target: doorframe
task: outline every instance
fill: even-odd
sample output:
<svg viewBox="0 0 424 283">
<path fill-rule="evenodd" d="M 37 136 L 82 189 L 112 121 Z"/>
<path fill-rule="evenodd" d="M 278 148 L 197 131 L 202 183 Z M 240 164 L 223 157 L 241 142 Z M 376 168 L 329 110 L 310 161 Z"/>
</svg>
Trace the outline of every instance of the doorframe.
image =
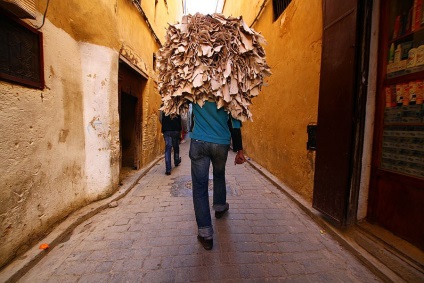
<svg viewBox="0 0 424 283">
<path fill-rule="evenodd" d="M 141 75 L 144 79 L 148 80 L 148 75 L 141 69 L 134 64 L 122 54 L 120 54 L 119 57 L 119 61 L 121 61 L 128 65 L 129 67 Z"/>
<path fill-rule="evenodd" d="M 143 112 L 142 108 L 143 102 L 143 96 L 142 94 L 147 84 L 148 80 L 148 75 L 142 70 L 134 64 L 122 54 L 120 54 L 118 60 L 118 76 L 119 76 L 120 72 L 120 65 L 124 65 L 127 69 L 137 74 L 134 75 L 140 75 L 141 79 L 146 81 L 144 86 L 140 90 L 140 94 L 135 96 L 137 98 L 137 102 L 135 114 L 136 115 L 135 128 L 136 143 L 134 155 L 134 167 L 136 170 L 140 169 L 142 156 L 141 157 L 142 147 L 141 149 L 142 143 L 142 120 Z M 122 147 L 120 150 L 120 166 L 122 166 Z M 122 90 L 118 89 L 118 97 L 121 96 Z M 118 107 L 121 107 L 121 102 L 119 97 Z M 131 90 L 130 92 L 124 91 L 132 96 Z M 118 79 L 118 88 L 120 87 L 119 78 Z M 120 124 L 119 120 L 119 128 L 121 128 Z"/>
<path fill-rule="evenodd" d="M 356 223 L 358 210 L 360 190 L 361 190 L 364 152 L 365 135 L 367 119 L 367 104 L 368 98 L 370 73 L 371 33 L 373 27 L 374 5 L 375 0 L 360 0 L 358 3 L 358 24 L 357 32 L 358 44 L 356 50 L 356 56 L 357 60 L 356 64 L 356 87 L 355 104 L 356 108 L 354 112 L 355 116 L 352 152 L 352 170 L 349 199 L 346 220 L 346 226 Z"/>
<path fill-rule="evenodd" d="M 366 219 L 368 211 L 368 204 L 371 176 L 371 170 L 373 151 L 375 114 L 378 71 L 379 38 L 380 36 L 379 32 L 380 24 L 380 0 L 373 0 L 370 44 L 369 51 L 370 49 L 369 58 L 368 87 L 367 96 L 365 124 L 364 130 L 362 160 L 358 198 L 358 204 L 356 214 L 356 220 L 359 221 Z"/>
</svg>

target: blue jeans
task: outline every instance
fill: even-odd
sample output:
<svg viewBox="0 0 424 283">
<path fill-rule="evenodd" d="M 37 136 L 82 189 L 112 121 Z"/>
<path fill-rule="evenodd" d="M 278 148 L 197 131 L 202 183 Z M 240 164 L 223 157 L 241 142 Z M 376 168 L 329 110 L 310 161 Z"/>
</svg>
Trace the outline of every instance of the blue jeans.
<svg viewBox="0 0 424 283">
<path fill-rule="evenodd" d="M 193 200 L 194 208 L 199 235 L 206 238 L 212 237 L 213 233 L 209 203 L 208 185 L 209 181 L 209 172 L 210 164 L 212 161 L 213 171 L 213 208 L 217 211 L 223 211 L 226 207 L 226 192 L 225 169 L 228 153 L 230 145 L 225 145 L 206 142 L 192 139 L 190 146 L 189 156 L 191 160 L 191 170 L 192 180 Z"/>
<path fill-rule="evenodd" d="M 178 131 L 166 131 L 162 133 L 165 141 L 165 156 L 166 172 L 170 172 L 172 167 L 171 164 L 171 155 L 172 147 L 174 150 L 174 164 L 178 164 L 180 162 L 179 151 L 180 132 Z"/>
</svg>

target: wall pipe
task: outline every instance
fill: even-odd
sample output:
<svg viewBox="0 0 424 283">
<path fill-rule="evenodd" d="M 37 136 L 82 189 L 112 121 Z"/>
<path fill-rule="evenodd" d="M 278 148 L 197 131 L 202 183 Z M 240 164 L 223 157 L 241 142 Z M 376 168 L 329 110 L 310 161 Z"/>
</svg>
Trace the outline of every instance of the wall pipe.
<svg viewBox="0 0 424 283">
<path fill-rule="evenodd" d="M 261 15 L 264 8 L 266 7 L 268 0 L 264 0 L 262 4 L 258 13 L 253 21 L 249 27 L 252 27 L 254 25 Z"/>
</svg>

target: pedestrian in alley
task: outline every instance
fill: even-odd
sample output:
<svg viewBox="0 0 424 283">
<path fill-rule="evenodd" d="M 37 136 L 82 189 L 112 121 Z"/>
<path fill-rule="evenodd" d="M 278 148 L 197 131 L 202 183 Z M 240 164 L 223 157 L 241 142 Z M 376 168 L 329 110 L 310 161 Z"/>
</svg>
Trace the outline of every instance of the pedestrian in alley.
<svg viewBox="0 0 424 283">
<path fill-rule="evenodd" d="M 261 45 L 265 41 L 263 37 L 248 26 L 241 18 L 227 17 L 221 14 L 203 15 L 199 13 L 195 15 L 184 15 L 180 24 L 170 25 L 167 31 L 166 42 L 158 51 L 156 63 L 160 80 L 157 86 L 163 102 L 161 110 L 168 114 L 179 114 L 189 110 L 191 104 L 194 117 L 189 154 L 191 166 L 193 200 L 198 232 L 198 239 L 206 250 L 213 248 L 213 234 L 208 193 L 209 170 L 211 162 L 213 169 L 213 206 L 216 218 L 220 218 L 229 210 L 229 205 L 226 201 L 225 167 L 231 140 L 236 151 L 235 164 L 242 164 L 245 160 L 243 153 L 240 128 L 242 121 L 252 120 L 252 114 L 249 108 L 252 98 L 257 96 L 260 92 L 264 77 L 271 75 L 270 69 L 265 59 L 265 51 Z"/>
<path fill-rule="evenodd" d="M 213 171 L 213 208 L 217 219 L 221 218 L 229 209 L 229 205 L 226 201 L 226 190 L 225 169 L 231 138 L 233 141 L 233 150 L 238 153 L 235 158 L 235 164 L 241 164 L 246 161 L 243 152 L 241 130 L 241 122 L 231 117 L 228 112 L 222 108 L 218 109 L 215 102 L 206 101 L 202 107 L 197 104 L 192 105 L 194 120 L 194 124 L 191 135 L 191 141 L 189 155 L 191 162 L 191 168 L 194 210 L 198 229 L 198 240 L 207 251 L 213 248 L 213 230 L 211 218 L 208 189 L 210 163 L 212 163 Z"/>
<path fill-rule="evenodd" d="M 174 165 L 178 167 L 181 162 L 181 158 L 179 155 L 179 146 L 182 128 L 181 123 L 181 116 L 179 115 L 174 116 L 166 115 L 161 110 L 160 115 L 161 119 L 160 120 L 162 124 L 162 131 L 165 143 L 165 161 L 166 169 L 165 174 L 170 176 L 172 167 L 171 162 L 171 154 L 172 148 L 174 151 Z"/>
</svg>

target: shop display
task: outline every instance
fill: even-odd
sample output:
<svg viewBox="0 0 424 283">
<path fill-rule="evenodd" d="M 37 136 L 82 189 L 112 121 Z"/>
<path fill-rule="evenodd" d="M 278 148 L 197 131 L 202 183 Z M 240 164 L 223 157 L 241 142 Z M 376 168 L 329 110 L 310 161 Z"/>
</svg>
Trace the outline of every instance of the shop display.
<svg viewBox="0 0 424 283">
<path fill-rule="evenodd" d="M 419 177 L 424 178 L 424 126 L 400 125 L 391 125 L 385 127 L 383 134 L 382 157 L 381 167 L 388 170 Z"/>
<path fill-rule="evenodd" d="M 399 5 L 396 10 L 397 14 L 392 24 L 392 38 L 389 44 L 389 55 L 387 67 L 387 77 L 391 78 L 411 73 L 414 73 L 424 71 L 424 42 L 423 33 L 424 21 L 422 0 L 415 0 L 413 1 L 405 1 Z"/>
<path fill-rule="evenodd" d="M 424 248 L 424 222 L 422 221 L 424 213 L 424 124 L 423 96 L 424 74 L 424 27 L 423 22 L 424 0 L 381 0 L 380 9 L 378 62 L 375 130 L 368 201 L 367 219 L 370 223 L 375 224 L 412 244 L 420 248 Z"/>
<path fill-rule="evenodd" d="M 390 39 L 387 45 L 387 61 L 386 76 L 384 88 L 385 102 L 383 135 L 381 149 L 381 168 L 387 170 L 420 178 L 424 178 L 424 107 L 423 103 L 424 89 L 424 11 L 423 0 L 392 1 L 389 23 L 389 31 Z"/>
</svg>

